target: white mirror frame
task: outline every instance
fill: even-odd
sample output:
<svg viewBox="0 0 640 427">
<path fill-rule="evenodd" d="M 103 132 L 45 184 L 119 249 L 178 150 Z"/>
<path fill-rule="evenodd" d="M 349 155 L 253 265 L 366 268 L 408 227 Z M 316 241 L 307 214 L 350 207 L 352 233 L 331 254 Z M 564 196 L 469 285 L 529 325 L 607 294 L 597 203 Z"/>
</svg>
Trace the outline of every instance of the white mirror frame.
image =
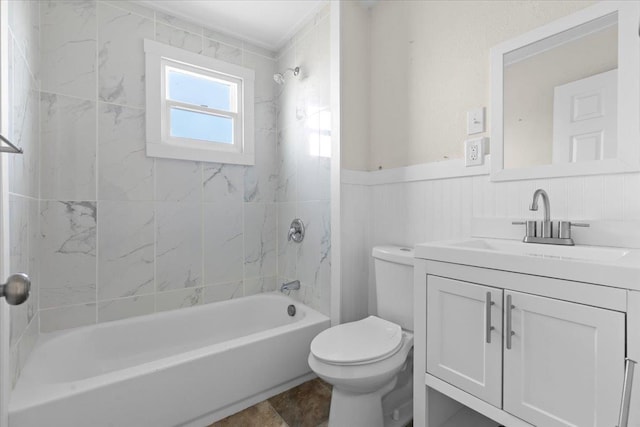
<svg viewBox="0 0 640 427">
<path fill-rule="evenodd" d="M 503 181 L 585 175 L 621 173 L 640 170 L 640 38 L 639 34 L 640 16 L 640 1 L 603 1 L 565 17 L 493 47 L 490 52 L 491 74 L 491 181 Z M 583 24 L 618 11 L 618 145 L 616 158 L 592 162 L 543 165 L 524 168 L 504 169 L 503 104 L 503 71 L 505 54 Z"/>
</svg>

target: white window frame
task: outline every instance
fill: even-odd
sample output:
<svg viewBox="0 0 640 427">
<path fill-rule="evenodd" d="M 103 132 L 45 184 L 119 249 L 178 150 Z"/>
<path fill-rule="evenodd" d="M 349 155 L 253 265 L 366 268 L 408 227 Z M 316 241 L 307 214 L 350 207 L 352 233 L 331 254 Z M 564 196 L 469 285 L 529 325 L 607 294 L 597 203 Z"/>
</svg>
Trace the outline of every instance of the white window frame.
<svg viewBox="0 0 640 427">
<path fill-rule="evenodd" d="M 254 128 L 254 88 L 255 74 L 252 70 L 150 40 L 145 39 L 144 44 L 146 68 L 146 152 L 148 157 L 156 157 L 187 160 L 247 165 L 255 165 Z M 202 106 L 198 106 L 167 99 L 166 74 L 172 67 L 181 72 L 194 73 L 203 77 L 218 80 L 238 87 L 237 95 L 231 112 Z M 170 132 L 170 111 L 172 107 L 203 113 L 232 118 L 234 122 L 233 144 L 212 142 L 194 139 L 171 137 Z"/>
</svg>

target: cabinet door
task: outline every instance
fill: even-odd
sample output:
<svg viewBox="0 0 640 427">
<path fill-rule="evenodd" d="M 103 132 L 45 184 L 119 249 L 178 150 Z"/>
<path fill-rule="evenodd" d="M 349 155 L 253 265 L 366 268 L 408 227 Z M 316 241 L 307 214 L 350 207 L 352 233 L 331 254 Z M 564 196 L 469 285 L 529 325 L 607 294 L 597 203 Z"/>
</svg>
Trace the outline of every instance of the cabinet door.
<svg viewBox="0 0 640 427">
<path fill-rule="evenodd" d="M 455 280 L 427 275 L 427 372 L 482 399 L 495 406 L 500 407 L 501 403 L 502 337 L 502 290 Z M 493 328 L 487 333 L 487 325 Z"/>
<path fill-rule="evenodd" d="M 558 426 L 607 427 L 616 425 L 624 374 L 625 334 L 625 317 L 623 313 L 557 300 L 509 291 L 505 291 L 504 406 L 504 410 L 537 426 L 554 427 Z M 509 316 L 512 321 L 511 348 L 508 348 Z M 507 302 L 511 297 L 511 309 Z"/>
</svg>

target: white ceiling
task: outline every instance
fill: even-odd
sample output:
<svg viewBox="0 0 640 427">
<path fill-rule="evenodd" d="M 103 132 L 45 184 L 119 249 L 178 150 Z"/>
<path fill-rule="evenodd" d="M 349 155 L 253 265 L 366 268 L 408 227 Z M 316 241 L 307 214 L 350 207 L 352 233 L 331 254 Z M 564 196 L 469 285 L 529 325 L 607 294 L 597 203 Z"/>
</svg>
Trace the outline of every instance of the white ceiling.
<svg viewBox="0 0 640 427">
<path fill-rule="evenodd" d="M 316 13 L 327 0 L 142 0 L 138 1 L 157 10 L 163 11 L 175 16 L 195 22 L 206 27 L 250 42 L 276 52 L 299 29 Z"/>
</svg>

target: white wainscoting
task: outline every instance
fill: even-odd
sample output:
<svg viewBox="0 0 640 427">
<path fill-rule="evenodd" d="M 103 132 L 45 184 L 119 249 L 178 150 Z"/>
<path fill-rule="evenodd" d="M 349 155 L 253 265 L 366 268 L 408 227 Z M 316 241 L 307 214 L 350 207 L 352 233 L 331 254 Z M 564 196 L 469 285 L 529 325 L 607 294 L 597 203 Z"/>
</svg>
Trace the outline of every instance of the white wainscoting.
<svg viewBox="0 0 640 427">
<path fill-rule="evenodd" d="M 640 221 L 640 173 L 634 173 L 501 182 L 490 182 L 487 161 L 485 174 L 455 176 L 452 171 L 464 169 L 455 159 L 450 161 L 375 172 L 342 171 L 343 206 L 342 215 L 342 242 L 344 254 L 342 278 L 343 284 L 343 319 L 353 320 L 374 312 L 375 302 L 371 249 L 375 245 L 385 244 L 414 245 L 421 242 L 467 237 L 471 236 L 471 218 L 534 219 L 542 214 L 527 210 L 533 193 L 538 188 L 544 188 L 550 196 L 552 218 L 575 220 Z M 452 173 L 440 172 L 440 163 L 451 166 Z M 365 287 L 360 284 L 369 282 L 368 295 L 363 294 Z M 368 301 L 368 313 L 364 312 L 363 301 Z M 364 269 L 363 258 L 370 267 Z"/>
</svg>

